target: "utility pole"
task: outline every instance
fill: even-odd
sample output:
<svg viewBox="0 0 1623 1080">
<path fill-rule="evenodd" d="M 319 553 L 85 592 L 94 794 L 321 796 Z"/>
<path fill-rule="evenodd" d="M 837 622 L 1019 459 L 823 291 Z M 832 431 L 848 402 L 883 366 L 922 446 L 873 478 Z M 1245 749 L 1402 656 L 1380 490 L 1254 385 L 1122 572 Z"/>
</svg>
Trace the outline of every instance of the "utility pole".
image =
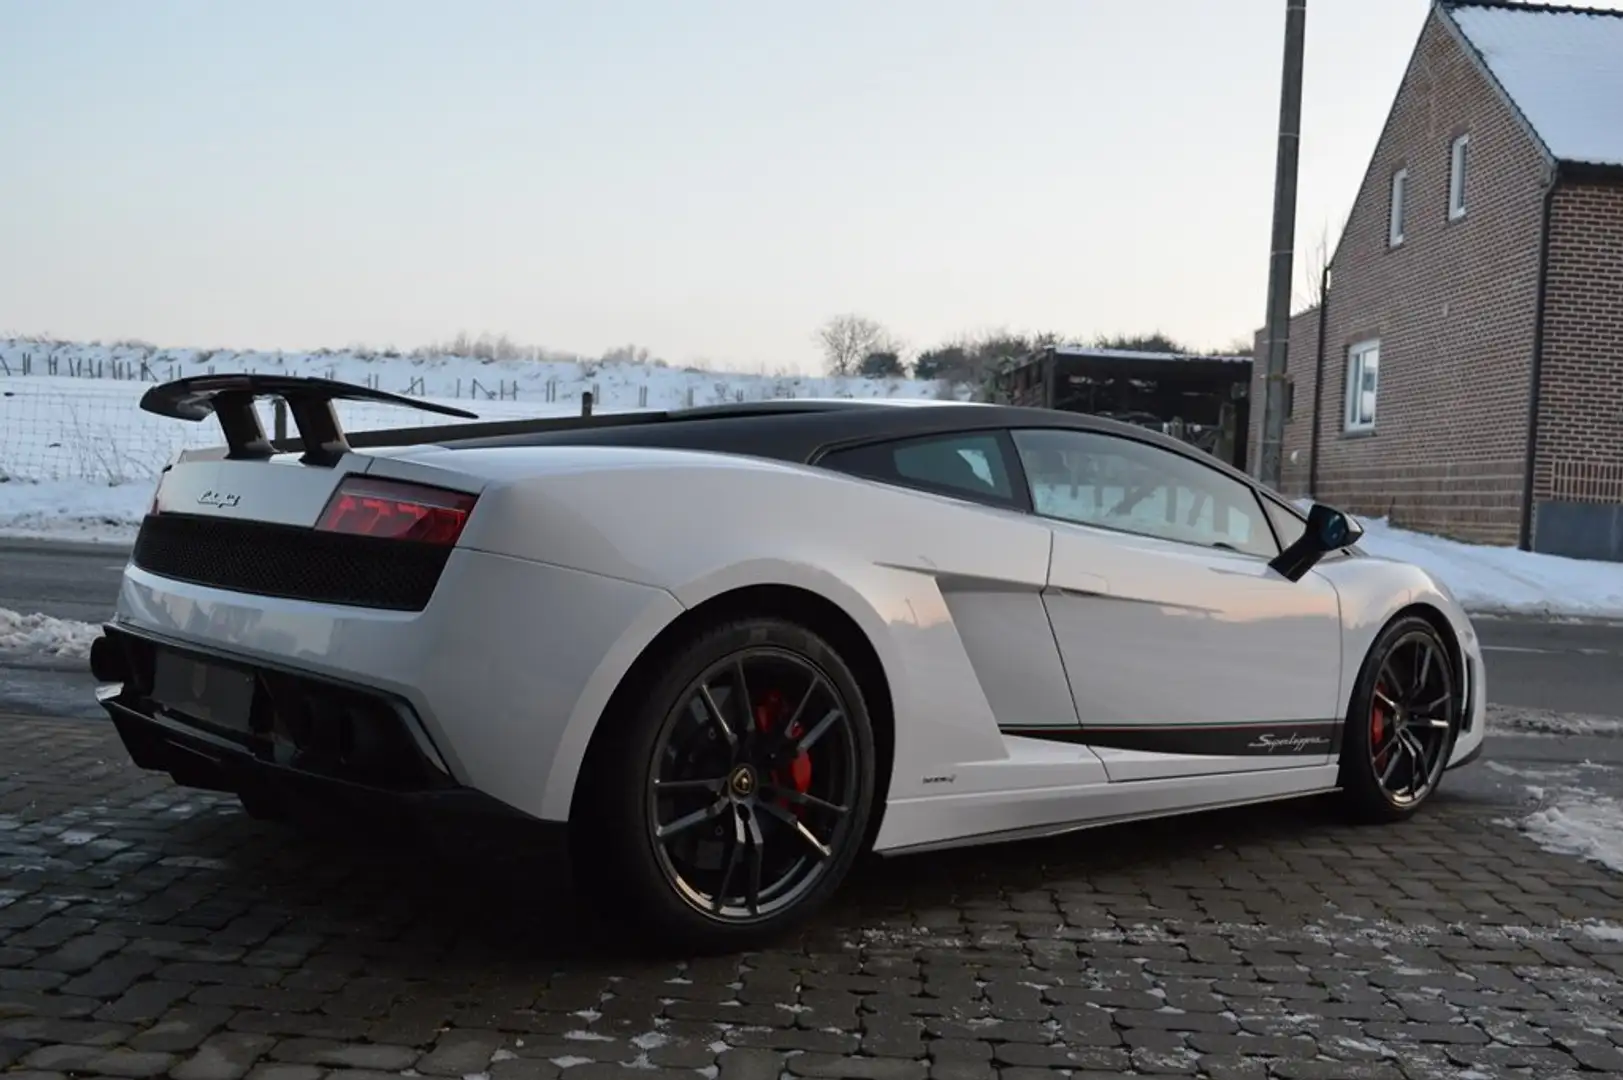
<svg viewBox="0 0 1623 1080">
<path fill-rule="evenodd" d="M 1281 481 L 1281 464 L 1285 417 L 1285 398 L 1295 226 L 1305 31 L 1305 0 L 1286 0 L 1286 27 L 1267 309 L 1267 357 L 1263 383 L 1264 403 L 1259 478 L 1264 484 L 1277 488 Z"/>
</svg>

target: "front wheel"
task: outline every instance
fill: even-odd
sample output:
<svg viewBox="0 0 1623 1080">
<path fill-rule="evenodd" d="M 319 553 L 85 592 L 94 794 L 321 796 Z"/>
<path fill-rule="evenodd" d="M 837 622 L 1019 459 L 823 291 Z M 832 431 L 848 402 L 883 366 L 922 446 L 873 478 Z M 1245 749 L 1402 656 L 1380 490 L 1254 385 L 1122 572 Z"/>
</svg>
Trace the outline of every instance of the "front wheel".
<svg viewBox="0 0 1623 1080">
<path fill-rule="evenodd" d="M 1407 615 L 1390 624 L 1375 641 L 1361 671 L 1348 716 L 1340 764 L 1340 782 L 1345 799 L 1357 819 L 1376 822 L 1402 820 L 1413 815 L 1437 789 L 1457 738 L 1460 703 L 1454 666 L 1445 642 L 1428 620 Z"/>
<path fill-rule="evenodd" d="M 829 643 L 805 627 L 777 618 L 751 617 L 714 627 L 667 659 L 623 717 L 606 717 L 576 805 L 571 831 L 576 879 L 595 901 L 625 921 L 625 926 L 666 945 L 695 950 L 748 948 L 776 937 L 820 908 L 844 880 L 865 839 L 875 788 L 874 739 L 863 694 L 848 666 Z"/>
</svg>

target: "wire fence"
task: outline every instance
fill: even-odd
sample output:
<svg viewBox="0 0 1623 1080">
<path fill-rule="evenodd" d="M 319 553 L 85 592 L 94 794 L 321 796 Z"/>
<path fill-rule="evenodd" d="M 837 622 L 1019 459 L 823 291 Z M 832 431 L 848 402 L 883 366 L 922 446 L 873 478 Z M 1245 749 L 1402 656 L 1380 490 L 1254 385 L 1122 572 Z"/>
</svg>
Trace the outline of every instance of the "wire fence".
<svg viewBox="0 0 1623 1080">
<path fill-rule="evenodd" d="M 196 423 L 157 416 L 140 410 L 139 399 L 151 383 L 88 378 L 33 376 L 0 379 L 0 480 L 28 482 L 79 481 L 112 486 L 153 482 L 165 463 L 178 451 L 224 445 L 218 424 L 211 419 Z M 335 408 L 346 432 L 442 423 L 447 419 L 403 407 L 363 402 L 338 402 Z M 481 419 L 517 419 L 577 412 L 578 405 L 550 405 L 540 402 L 490 400 L 451 402 L 478 414 Z M 275 433 L 274 405 L 268 400 L 257 403 L 266 432 Z"/>
</svg>

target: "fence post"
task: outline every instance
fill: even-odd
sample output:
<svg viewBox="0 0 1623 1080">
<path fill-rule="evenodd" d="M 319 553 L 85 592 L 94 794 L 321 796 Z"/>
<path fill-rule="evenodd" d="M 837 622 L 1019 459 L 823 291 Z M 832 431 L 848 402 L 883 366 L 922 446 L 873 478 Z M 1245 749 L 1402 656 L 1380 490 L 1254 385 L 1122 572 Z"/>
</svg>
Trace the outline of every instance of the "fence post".
<svg viewBox="0 0 1623 1080">
<path fill-rule="evenodd" d="M 591 416 L 593 409 L 594 396 L 592 391 L 584 391 L 581 399 L 582 407 L 581 415 L 584 417 Z"/>
</svg>

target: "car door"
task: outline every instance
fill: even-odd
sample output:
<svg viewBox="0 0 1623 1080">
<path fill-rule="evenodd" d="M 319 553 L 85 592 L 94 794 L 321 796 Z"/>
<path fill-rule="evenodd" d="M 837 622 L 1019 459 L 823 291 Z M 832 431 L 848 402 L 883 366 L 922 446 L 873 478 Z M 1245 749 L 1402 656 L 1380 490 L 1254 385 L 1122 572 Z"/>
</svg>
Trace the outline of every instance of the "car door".
<svg viewBox="0 0 1623 1080">
<path fill-rule="evenodd" d="M 1011 432 L 1036 512 L 1052 521 L 1054 535 L 1049 578 L 1043 597 L 1064 664 L 1084 740 L 1104 758 L 1112 781 L 1325 764 L 1339 751 L 1341 624 L 1339 598 L 1330 582 L 1313 572 L 1293 583 L 1267 565 L 1280 546 L 1258 496 L 1247 484 L 1188 454 L 1132 437 L 1077 429 L 1033 428 Z"/>
</svg>

